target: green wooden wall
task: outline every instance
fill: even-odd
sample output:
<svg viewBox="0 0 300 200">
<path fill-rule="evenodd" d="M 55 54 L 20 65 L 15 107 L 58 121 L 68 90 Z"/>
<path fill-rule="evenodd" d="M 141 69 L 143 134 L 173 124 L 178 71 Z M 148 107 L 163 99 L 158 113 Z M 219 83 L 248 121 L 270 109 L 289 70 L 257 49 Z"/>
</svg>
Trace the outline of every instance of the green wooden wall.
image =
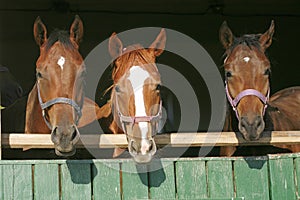
<svg viewBox="0 0 300 200">
<path fill-rule="evenodd" d="M 229 199 L 262 200 L 266 199 L 279 200 L 299 200 L 300 184 L 300 154 L 286 154 L 277 156 L 222 158 L 195 158 L 163 159 L 154 161 L 150 164 L 138 166 L 130 159 L 100 160 L 6 160 L 0 161 L 0 200 L 14 199 L 18 200 L 37 199 L 49 200 L 58 199 L 77 199 L 82 200 L 87 199 L 91 200 L 104 199 L 174 199 Z"/>
</svg>

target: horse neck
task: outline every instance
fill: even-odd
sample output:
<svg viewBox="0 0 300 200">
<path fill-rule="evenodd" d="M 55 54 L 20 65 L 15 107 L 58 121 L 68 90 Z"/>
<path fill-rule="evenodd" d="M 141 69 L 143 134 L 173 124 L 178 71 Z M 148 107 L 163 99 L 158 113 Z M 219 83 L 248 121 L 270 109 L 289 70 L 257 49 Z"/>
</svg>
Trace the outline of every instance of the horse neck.
<svg viewBox="0 0 300 200">
<path fill-rule="evenodd" d="M 42 111 L 41 107 L 39 103 L 38 96 L 37 88 L 36 83 L 33 88 L 29 94 L 27 102 L 26 111 L 25 131 L 25 133 L 42 133 L 49 134 L 52 132 L 51 131 L 47 126 L 42 115 Z"/>
</svg>

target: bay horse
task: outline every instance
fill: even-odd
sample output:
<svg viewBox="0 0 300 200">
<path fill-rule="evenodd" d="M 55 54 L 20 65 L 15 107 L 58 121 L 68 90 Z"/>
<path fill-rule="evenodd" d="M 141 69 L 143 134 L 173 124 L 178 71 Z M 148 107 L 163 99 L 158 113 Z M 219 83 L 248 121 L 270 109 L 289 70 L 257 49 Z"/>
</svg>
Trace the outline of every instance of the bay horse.
<svg viewBox="0 0 300 200">
<path fill-rule="evenodd" d="M 159 34 L 152 44 L 147 49 L 138 44 L 133 45 L 123 48 L 122 42 L 114 32 L 109 39 L 109 52 L 114 60 L 113 64 L 114 66 L 112 74 L 113 83 L 111 97 L 111 112 L 113 116 L 113 120 L 109 127 L 114 134 L 125 133 L 127 137 L 128 145 L 128 150 L 130 154 L 137 163 L 145 163 L 150 162 L 156 152 L 157 148 L 153 137 L 158 131 L 158 127 L 162 117 L 162 101 L 160 95 L 160 90 L 161 80 L 159 72 L 155 63 L 157 56 L 161 55 L 165 47 L 166 39 L 165 29 L 161 29 Z M 113 157 L 119 156 L 125 149 L 115 148 Z"/>
<path fill-rule="evenodd" d="M 277 131 L 300 130 L 300 87 L 296 87 L 288 88 L 278 92 L 270 97 L 270 81 L 271 65 L 269 60 L 265 54 L 266 49 L 271 45 L 275 27 L 273 20 L 268 30 L 262 34 L 247 34 L 240 37 L 235 37 L 225 21 L 221 26 L 219 34 L 221 43 L 226 50 L 224 63 L 225 77 L 225 90 L 228 101 L 232 109 L 228 110 L 223 131 L 239 131 L 246 140 L 251 141 L 258 140 L 264 130 L 267 131 L 275 130 Z M 221 147 L 221 155 L 231 156 L 235 151 L 236 147 Z M 286 148 L 294 152 L 300 151 L 299 145 L 276 145 L 277 147 Z M 237 124 L 234 123 L 235 119 L 238 120 Z"/>
<path fill-rule="evenodd" d="M 96 114 L 99 114 L 100 110 L 96 103 L 84 96 L 84 80 L 86 69 L 83 59 L 79 51 L 79 44 L 83 36 L 83 24 L 80 18 L 76 15 L 69 32 L 60 30 L 56 30 L 47 37 L 47 30 L 40 17 L 35 20 L 33 30 L 35 40 L 40 48 L 40 55 L 36 62 L 36 76 L 37 80 L 28 97 L 26 110 L 25 133 L 38 133 L 51 134 L 51 139 L 55 147 L 55 153 L 59 156 L 70 156 L 74 155 L 76 151 L 75 146 L 80 137 L 79 128 L 97 119 Z"/>
</svg>

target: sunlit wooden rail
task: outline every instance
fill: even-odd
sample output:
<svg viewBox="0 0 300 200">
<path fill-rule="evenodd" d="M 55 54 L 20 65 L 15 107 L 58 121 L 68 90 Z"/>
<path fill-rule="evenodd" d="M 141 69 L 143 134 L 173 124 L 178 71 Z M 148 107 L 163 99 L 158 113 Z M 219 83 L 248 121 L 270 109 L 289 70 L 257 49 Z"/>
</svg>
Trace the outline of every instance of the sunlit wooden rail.
<svg viewBox="0 0 300 200">
<path fill-rule="evenodd" d="M 256 141 L 245 141 L 239 133 L 237 134 L 233 132 L 224 132 L 194 133 L 176 133 L 156 135 L 155 138 L 157 145 L 169 145 L 170 147 L 207 146 L 236 146 L 259 145 L 295 144 L 300 144 L 300 131 L 275 131 L 263 134 L 262 138 Z M 2 148 L 24 148 L 28 147 L 33 148 L 52 148 L 54 147 L 49 134 L 30 134 L 2 133 Z M 81 135 L 81 141 L 77 144 L 77 148 L 89 147 L 100 148 L 114 148 L 115 146 L 122 147 L 127 147 L 127 142 L 125 134 L 99 134 L 97 135 Z"/>
</svg>

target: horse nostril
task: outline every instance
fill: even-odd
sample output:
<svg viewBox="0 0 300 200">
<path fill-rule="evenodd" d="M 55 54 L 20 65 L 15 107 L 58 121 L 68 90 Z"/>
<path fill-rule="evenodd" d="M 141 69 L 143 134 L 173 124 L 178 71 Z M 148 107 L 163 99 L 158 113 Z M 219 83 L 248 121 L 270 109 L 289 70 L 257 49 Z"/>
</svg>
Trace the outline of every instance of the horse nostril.
<svg viewBox="0 0 300 200">
<path fill-rule="evenodd" d="M 57 132 L 57 127 L 53 128 L 53 129 L 51 133 L 51 139 L 54 144 L 57 144 L 58 143 Z"/>
</svg>

